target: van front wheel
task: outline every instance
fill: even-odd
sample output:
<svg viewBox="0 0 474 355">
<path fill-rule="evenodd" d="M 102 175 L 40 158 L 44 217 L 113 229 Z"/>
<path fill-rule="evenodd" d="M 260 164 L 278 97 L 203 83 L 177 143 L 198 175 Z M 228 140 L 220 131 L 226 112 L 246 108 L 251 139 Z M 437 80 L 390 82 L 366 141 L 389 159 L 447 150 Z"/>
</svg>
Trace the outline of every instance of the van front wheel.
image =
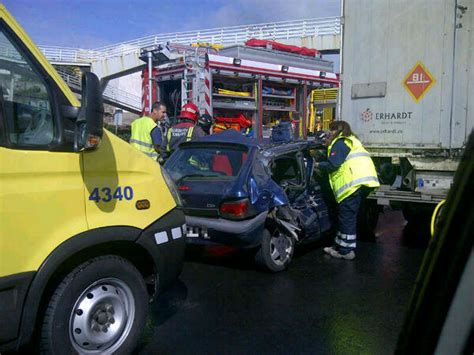
<svg viewBox="0 0 474 355">
<path fill-rule="evenodd" d="M 57 287 L 47 307 L 42 325 L 40 349 L 42 353 L 87 353 L 91 354 L 108 353 L 129 353 L 133 351 L 141 335 L 146 319 L 148 311 L 148 296 L 146 286 L 141 274 L 131 263 L 122 257 L 111 255 L 107 255 L 92 259 L 80 265 L 68 274 Z"/>
</svg>

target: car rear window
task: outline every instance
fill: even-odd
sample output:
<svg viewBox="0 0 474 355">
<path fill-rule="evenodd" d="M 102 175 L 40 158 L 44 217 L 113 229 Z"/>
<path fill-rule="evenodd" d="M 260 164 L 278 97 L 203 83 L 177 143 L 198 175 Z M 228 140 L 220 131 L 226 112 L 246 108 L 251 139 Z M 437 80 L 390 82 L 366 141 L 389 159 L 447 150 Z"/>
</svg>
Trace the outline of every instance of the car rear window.
<svg viewBox="0 0 474 355">
<path fill-rule="evenodd" d="M 165 167 L 174 181 L 182 180 L 186 178 L 207 179 L 231 179 L 239 174 L 241 168 L 247 157 L 247 150 L 242 147 L 242 149 L 221 147 L 190 147 L 177 150 L 165 164 Z"/>
</svg>

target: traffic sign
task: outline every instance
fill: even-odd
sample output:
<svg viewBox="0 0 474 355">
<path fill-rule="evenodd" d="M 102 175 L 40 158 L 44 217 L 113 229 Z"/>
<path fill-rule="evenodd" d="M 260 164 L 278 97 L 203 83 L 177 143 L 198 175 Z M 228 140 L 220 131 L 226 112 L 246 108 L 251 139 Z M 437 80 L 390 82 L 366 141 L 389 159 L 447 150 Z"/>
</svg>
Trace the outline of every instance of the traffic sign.
<svg viewBox="0 0 474 355">
<path fill-rule="evenodd" d="M 416 102 L 419 102 L 429 89 L 434 85 L 436 81 L 426 67 L 419 60 L 415 65 L 410 71 L 403 81 L 403 85 Z"/>
</svg>

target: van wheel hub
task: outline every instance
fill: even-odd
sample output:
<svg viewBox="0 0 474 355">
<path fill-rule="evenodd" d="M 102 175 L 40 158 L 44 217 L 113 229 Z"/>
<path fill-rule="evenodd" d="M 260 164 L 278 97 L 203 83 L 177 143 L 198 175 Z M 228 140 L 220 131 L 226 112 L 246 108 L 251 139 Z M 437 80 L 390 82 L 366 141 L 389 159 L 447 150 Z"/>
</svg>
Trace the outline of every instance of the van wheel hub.
<svg viewBox="0 0 474 355">
<path fill-rule="evenodd" d="M 98 281 L 88 287 L 80 296 L 76 302 L 70 318 L 70 335 L 73 346 L 80 353 L 86 352 L 98 353 L 122 343 L 129 333 L 133 322 L 135 313 L 134 298 L 130 289 L 123 281 L 112 278 L 106 278 Z"/>
</svg>

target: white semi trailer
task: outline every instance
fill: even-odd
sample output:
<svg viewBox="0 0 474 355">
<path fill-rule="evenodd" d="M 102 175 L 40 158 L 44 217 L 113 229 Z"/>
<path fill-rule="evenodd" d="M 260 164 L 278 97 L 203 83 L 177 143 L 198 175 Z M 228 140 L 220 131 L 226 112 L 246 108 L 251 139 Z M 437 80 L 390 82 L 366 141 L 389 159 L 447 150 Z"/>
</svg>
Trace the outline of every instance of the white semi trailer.
<svg viewBox="0 0 474 355">
<path fill-rule="evenodd" d="M 342 2 L 341 92 L 339 98 L 338 117 L 349 122 L 373 156 L 383 185 L 372 198 L 376 199 L 379 205 L 397 205 L 402 207 L 407 218 L 416 217 L 416 212 L 433 206 L 445 197 L 452 183 L 459 159 L 474 125 L 474 0 L 351 0 Z"/>
</svg>

